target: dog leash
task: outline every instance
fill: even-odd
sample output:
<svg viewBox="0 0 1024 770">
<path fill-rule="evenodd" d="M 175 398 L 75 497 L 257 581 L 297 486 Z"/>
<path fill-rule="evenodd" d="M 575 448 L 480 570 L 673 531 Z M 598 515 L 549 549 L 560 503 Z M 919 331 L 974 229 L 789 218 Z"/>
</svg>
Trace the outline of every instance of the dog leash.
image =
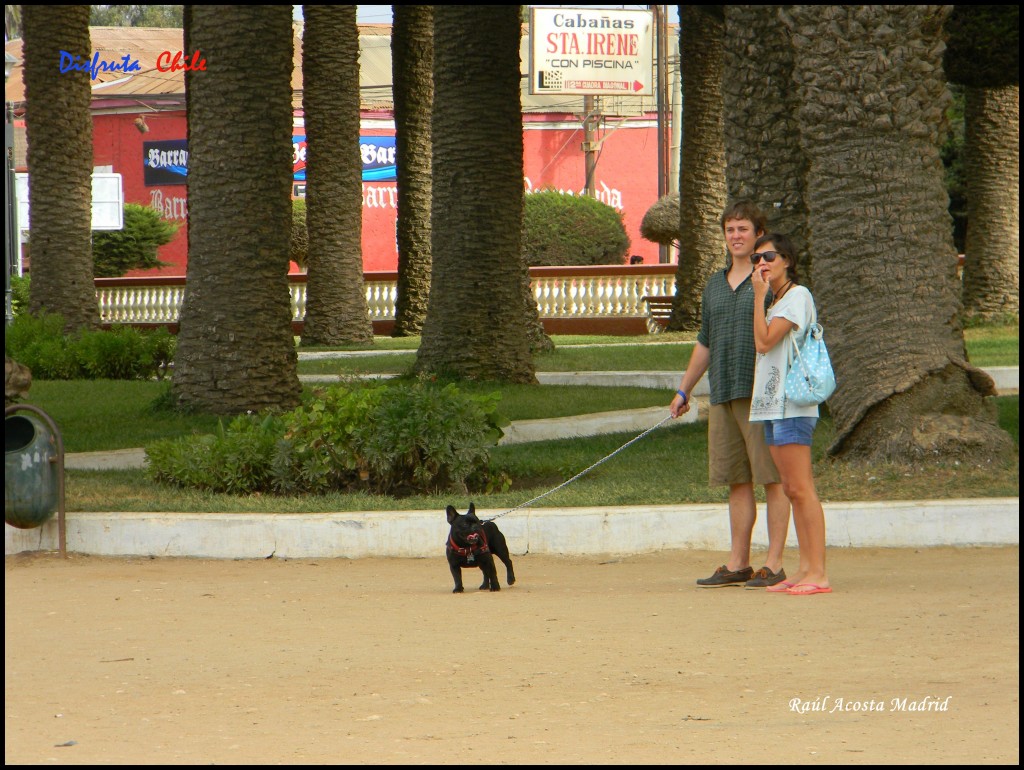
<svg viewBox="0 0 1024 770">
<path fill-rule="evenodd" d="M 590 466 L 554 488 L 535 497 L 528 501 L 497 515 L 481 521 L 491 521 L 528 506 L 569 485 L 610 459 L 630 446 L 674 418 L 670 415 L 641 433 Z"/>
</svg>

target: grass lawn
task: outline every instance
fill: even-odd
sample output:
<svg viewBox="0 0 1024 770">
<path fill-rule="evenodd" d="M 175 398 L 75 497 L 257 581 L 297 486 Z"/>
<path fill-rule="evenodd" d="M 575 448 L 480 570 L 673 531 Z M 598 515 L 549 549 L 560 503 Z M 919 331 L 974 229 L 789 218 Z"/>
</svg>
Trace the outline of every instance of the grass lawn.
<svg viewBox="0 0 1024 770">
<path fill-rule="evenodd" d="M 68 453 L 145 446 L 160 438 L 216 431 L 220 418 L 207 415 L 182 415 L 157 407 L 168 383 L 116 381 L 36 382 L 32 385 L 30 402 L 46 411 L 59 426 Z M 623 504 L 725 503 L 725 489 L 707 487 L 706 423 L 666 425 L 567 488 L 539 502 L 537 506 L 583 506 Z M 68 471 L 67 510 L 86 511 L 250 511 L 321 512 L 351 510 L 442 509 L 452 496 L 396 499 L 356 494 L 296 497 L 231 497 L 160 487 L 148 481 L 142 471 Z M 832 423 L 825 413 L 815 434 L 815 473 L 822 500 L 867 500 L 1019 496 L 1017 457 L 1003 467 L 974 467 L 970 463 L 923 467 L 886 466 L 856 467 L 828 459 L 824 453 L 832 437 Z M 508 493 L 472 495 L 478 506 L 491 511 L 514 507 L 556 486 L 632 439 L 635 433 L 495 447 L 491 460 L 515 481 Z M 555 338 L 558 350 L 537 360 L 539 371 L 600 370 L 684 370 L 692 345 L 692 335 L 663 335 L 633 338 Z M 502 393 L 500 410 L 512 421 L 653 406 L 667 406 L 671 393 L 641 388 L 461 384 L 460 389 Z M 968 328 L 966 335 L 971 361 L 982 367 L 1018 364 L 1017 327 Z M 302 363 L 303 371 L 311 364 L 359 366 L 342 372 L 373 371 L 362 368 L 368 360 L 393 368 L 397 359 L 411 361 L 419 338 L 382 339 L 374 349 L 399 349 L 407 353 Z M 995 398 L 1001 426 L 1018 442 L 1019 423 L 1017 395 Z"/>
</svg>

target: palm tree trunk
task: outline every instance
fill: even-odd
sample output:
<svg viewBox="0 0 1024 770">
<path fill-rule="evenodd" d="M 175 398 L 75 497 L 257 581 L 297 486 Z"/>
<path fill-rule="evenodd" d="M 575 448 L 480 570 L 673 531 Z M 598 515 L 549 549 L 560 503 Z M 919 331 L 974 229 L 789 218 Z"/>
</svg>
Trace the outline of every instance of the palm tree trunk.
<svg viewBox="0 0 1024 770">
<path fill-rule="evenodd" d="M 519 6 L 436 6 L 435 11 L 435 95 L 433 115 L 433 208 L 432 237 L 433 271 L 429 307 L 415 368 L 424 373 L 450 373 L 467 379 L 536 382 L 528 335 L 530 326 L 522 283 L 524 267 L 521 250 L 523 199 L 523 147 L 520 98 Z"/>
<path fill-rule="evenodd" d="M 942 23 L 949 6 L 789 6 L 786 17 L 795 47 L 794 79 L 799 89 L 801 140 L 808 157 L 807 200 L 816 275 L 816 298 L 840 387 L 829 403 L 836 432 L 829 453 L 851 459 L 909 462 L 970 458 L 972 462 L 1007 457 L 1013 442 L 998 427 L 983 397 L 992 393 L 992 380 L 966 362 L 955 255 L 939 151 L 940 132 L 949 98 L 942 67 Z"/>
<path fill-rule="evenodd" d="M 181 313 L 173 383 L 174 398 L 184 407 L 225 414 L 296 406 L 300 392 L 287 277 L 291 214 L 291 88 L 292 54 L 291 9 L 287 6 L 193 6 L 187 40 L 191 48 L 202 51 L 210 64 L 206 72 L 197 72 L 187 81 L 189 121 L 189 256 L 186 293 Z"/>
<path fill-rule="evenodd" d="M 1019 84 L 998 87 L 966 87 L 966 106 L 965 110 L 968 199 L 968 227 L 966 236 L 963 296 L 966 314 L 986 319 L 1005 319 L 1019 314 Z"/>
<path fill-rule="evenodd" d="M 303 70 L 303 102 L 307 140 L 307 228 L 309 236 L 306 311 L 302 344 L 371 343 L 374 337 L 366 303 L 361 245 L 362 175 L 359 157 L 360 111 L 358 50 L 359 40 L 355 6 L 329 5 L 304 5 Z"/>
<path fill-rule="evenodd" d="M 92 51 L 88 26 L 89 6 L 53 6 L 27 5 L 23 7 L 24 33 L 24 76 L 28 108 L 26 114 L 27 160 L 29 176 L 31 269 L 30 311 L 62 314 L 67 331 L 99 325 L 99 314 L 93 279 L 91 191 L 93 162 L 90 73 L 82 71 L 59 72 L 62 50 L 79 57 L 81 61 L 91 61 Z"/>
<path fill-rule="evenodd" d="M 786 30 L 779 22 L 779 6 L 767 5 L 726 6 L 724 60 L 723 99 L 725 116 L 726 174 L 729 200 L 750 199 L 756 202 L 768 217 L 770 230 L 788 234 L 801 256 L 801 278 L 810 286 L 811 262 L 807 248 L 807 209 L 804 197 L 806 160 L 799 141 L 798 107 L 793 81 L 793 49 Z"/>
<path fill-rule="evenodd" d="M 672 331 L 700 329 L 702 293 L 711 274 L 723 265 L 724 247 L 719 217 L 726 205 L 725 164 L 725 148 L 723 136 L 723 20 L 697 6 L 681 6 L 680 11 L 680 61 L 684 101 L 681 157 L 679 180 L 680 202 L 680 247 L 672 314 L 666 327 Z"/>
<path fill-rule="evenodd" d="M 431 274 L 431 108 L 433 101 L 433 6 L 395 5 L 391 40 L 396 133 L 398 210 L 397 219 L 398 273 L 394 336 L 418 335 L 421 331 L 428 307 Z"/>
</svg>

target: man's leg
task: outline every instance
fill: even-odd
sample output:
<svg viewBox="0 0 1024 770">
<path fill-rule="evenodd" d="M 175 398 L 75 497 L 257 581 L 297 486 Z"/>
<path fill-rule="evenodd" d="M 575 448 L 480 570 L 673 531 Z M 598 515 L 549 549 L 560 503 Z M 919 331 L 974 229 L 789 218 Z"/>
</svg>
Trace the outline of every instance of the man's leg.
<svg viewBox="0 0 1024 770">
<path fill-rule="evenodd" d="M 774 573 L 779 573 L 783 565 L 783 556 L 790 518 L 790 501 L 786 496 L 773 457 L 765 440 L 765 427 L 763 422 L 757 421 L 751 422 L 745 418 L 740 427 L 745 437 L 747 451 L 755 483 L 763 485 L 766 494 L 768 549 L 763 564 Z M 749 415 L 749 405 L 745 414 Z"/>
<path fill-rule="evenodd" d="M 727 485 L 729 489 L 729 512 L 731 543 L 729 561 L 717 569 L 714 575 L 697 581 L 700 587 L 714 587 L 726 585 L 740 586 L 752 577 L 753 571 L 749 563 L 751 538 L 756 515 L 756 509 L 751 475 L 744 436 L 738 427 L 733 402 L 712 405 L 709 411 L 709 483 L 713 485 Z"/>
<path fill-rule="evenodd" d="M 729 560 L 726 566 L 731 571 L 738 571 L 750 566 L 750 554 L 752 534 L 756 518 L 756 506 L 753 483 L 731 484 L 729 495 L 729 508 L 731 539 L 731 548 Z"/>
</svg>

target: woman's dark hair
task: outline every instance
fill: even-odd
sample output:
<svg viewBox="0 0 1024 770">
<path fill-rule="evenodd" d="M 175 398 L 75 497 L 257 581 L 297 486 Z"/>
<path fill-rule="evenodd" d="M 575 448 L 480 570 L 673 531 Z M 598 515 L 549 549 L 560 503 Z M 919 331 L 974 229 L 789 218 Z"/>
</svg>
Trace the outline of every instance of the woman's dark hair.
<svg viewBox="0 0 1024 770">
<path fill-rule="evenodd" d="M 792 242 L 786 235 L 779 233 L 767 233 L 756 240 L 754 248 L 755 253 L 760 251 L 762 245 L 769 243 L 773 244 L 776 252 L 788 260 L 787 273 L 788 278 L 795 284 L 799 284 L 798 263 L 798 257 L 797 252 Z"/>
</svg>

